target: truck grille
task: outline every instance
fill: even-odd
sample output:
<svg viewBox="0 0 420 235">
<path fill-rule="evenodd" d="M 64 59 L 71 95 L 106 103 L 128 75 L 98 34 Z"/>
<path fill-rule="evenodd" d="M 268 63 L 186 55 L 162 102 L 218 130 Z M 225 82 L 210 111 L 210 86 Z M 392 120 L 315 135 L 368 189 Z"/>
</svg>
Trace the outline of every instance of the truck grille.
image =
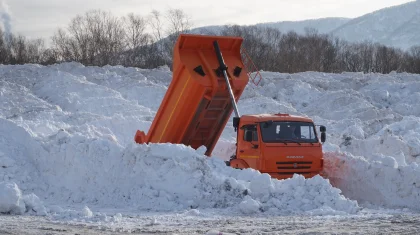
<svg viewBox="0 0 420 235">
<path fill-rule="evenodd" d="M 276 162 L 277 166 L 278 166 L 277 169 L 282 170 L 299 169 L 310 169 L 311 167 L 312 162 Z"/>
<path fill-rule="evenodd" d="M 275 174 L 282 175 L 289 175 L 298 174 L 300 175 L 311 174 L 311 172 L 279 172 Z"/>
</svg>

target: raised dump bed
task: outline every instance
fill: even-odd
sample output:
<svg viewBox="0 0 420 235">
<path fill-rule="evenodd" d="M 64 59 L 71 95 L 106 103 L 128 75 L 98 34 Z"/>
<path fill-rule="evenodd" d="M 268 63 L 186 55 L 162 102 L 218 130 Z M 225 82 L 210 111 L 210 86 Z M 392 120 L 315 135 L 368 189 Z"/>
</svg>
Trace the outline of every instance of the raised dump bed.
<svg viewBox="0 0 420 235">
<path fill-rule="evenodd" d="M 236 101 L 240 98 L 249 80 L 246 69 L 241 58 L 240 50 L 243 39 L 239 37 L 192 35 L 185 34 L 179 36 L 174 48 L 173 63 L 173 78 L 163 99 L 150 128 L 147 135 L 142 131 L 136 131 L 135 140 L 138 144 L 147 143 L 171 143 L 188 145 L 195 149 L 204 145 L 207 149 L 206 155 L 210 156 L 212 151 L 224 128 L 233 110 L 227 85 L 222 72 L 219 68 L 220 64 L 217 57 L 214 45 L 214 41 L 218 42 L 224 61 L 228 68 L 227 72 L 232 90 Z"/>
</svg>

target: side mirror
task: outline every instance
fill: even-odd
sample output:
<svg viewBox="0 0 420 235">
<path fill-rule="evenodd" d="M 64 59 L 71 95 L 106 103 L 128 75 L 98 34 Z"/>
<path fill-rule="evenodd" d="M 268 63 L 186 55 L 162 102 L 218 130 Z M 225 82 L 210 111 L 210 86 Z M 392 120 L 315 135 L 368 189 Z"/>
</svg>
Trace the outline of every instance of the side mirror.
<svg viewBox="0 0 420 235">
<path fill-rule="evenodd" d="M 320 132 L 322 133 L 326 132 L 326 127 L 324 126 L 320 126 Z"/>
<path fill-rule="evenodd" d="M 238 126 L 239 128 L 240 118 L 238 117 L 234 117 L 233 119 L 233 123 L 234 131 L 237 132 Z"/>
<path fill-rule="evenodd" d="M 252 131 L 246 131 L 245 134 L 245 141 L 250 142 L 252 142 L 253 138 L 253 134 Z"/>
<path fill-rule="evenodd" d="M 321 134 L 321 141 L 323 144 L 326 140 L 326 134 L 327 133 L 323 132 Z"/>
<path fill-rule="evenodd" d="M 237 129 L 239 125 L 240 119 L 239 117 L 233 117 L 233 126 L 235 129 L 236 130 Z"/>
</svg>

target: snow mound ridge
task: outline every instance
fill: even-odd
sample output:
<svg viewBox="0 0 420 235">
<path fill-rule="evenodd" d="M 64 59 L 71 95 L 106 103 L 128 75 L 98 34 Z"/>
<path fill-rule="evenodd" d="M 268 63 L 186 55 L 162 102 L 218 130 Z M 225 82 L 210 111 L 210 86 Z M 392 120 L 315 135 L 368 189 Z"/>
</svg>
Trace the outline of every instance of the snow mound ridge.
<svg viewBox="0 0 420 235">
<path fill-rule="evenodd" d="M 127 188 L 120 188 L 118 192 L 122 198 L 135 198 L 141 202 L 147 202 L 140 205 L 141 209 L 153 209 L 164 210 L 198 208 L 237 208 L 241 213 L 250 214 L 265 212 L 276 214 L 306 213 L 328 207 L 337 213 L 355 213 L 358 208 L 357 202 L 349 200 L 340 194 L 340 190 L 332 187 L 328 180 L 318 177 L 307 179 L 297 175 L 290 179 L 280 181 L 273 179 L 267 174 L 263 174 L 251 169 L 240 170 L 227 167 L 223 161 L 215 157 L 209 158 L 203 155 L 201 149 L 196 151 L 183 145 L 161 144 L 151 144 L 149 145 L 134 145 L 126 148 L 122 156 L 124 173 L 119 176 L 133 184 Z"/>
<path fill-rule="evenodd" d="M 43 200 L 50 202 L 67 203 L 74 205 L 93 205 L 101 207 L 112 207 L 125 208 L 134 205 L 140 210 L 163 211 L 174 211 L 188 209 L 205 209 L 210 208 L 227 209 L 245 214 L 267 213 L 274 214 L 312 213 L 319 214 L 351 214 L 357 212 L 358 206 L 356 202 L 347 199 L 340 194 L 340 190 L 332 187 L 328 180 L 318 177 L 307 179 L 297 175 L 291 179 L 280 181 L 272 179 L 266 174 L 262 174 L 252 169 L 239 170 L 226 166 L 223 160 L 216 157 L 209 158 L 204 155 L 205 149 L 195 150 L 184 145 L 164 144 L 141 145 L 133 143 L 123 148 L 106 135 L 84 136 L 80 132 L 70 133 L 62 129 L 56 134 L 49 136 L 41 143 L 13 122 L 0 119 L 4 135 L 0 140 L 6 153 L 0 153 L 1 164 L 6 166 L 3 177 L 27 185 L 27 191 L 34 190 L 42 195 Z M 6 196 L 1 201 L 7 203 L 2 210 L 5 213 L 23 213 L 28 210 L 41 215 L 46 213 L 41 205 L 38 197 L 33 194 L 23 197 L 16 185 L 7 184 L 2 190 Z M 24 168 L 23 163 L 37 163 L 30 166 L 33 171 L 40 171 L 41 178 L 33 177 L 20 178 L 17 167 Z M 13 162 L 11 153 L 19 153 L 15 150 L 21 142 L 7 136 L 8 132 L 25 143 L 27 151 L 13 157 L 17 162 Z"/>
<path fill-rule="evenodd" d="M 73 207 L 88 205 L 93 208 L 108 208 L 131 209 L 164 211 L 191 208 L 222 208 L 244 214 L 261 213 L 285 214 L 290 213 L 332 214 L 337 213 L 353 213 L 363 201 L 369 206 L 418 208 L 419 195 L 420 133 L 420 109 L 416 108 L 420 100 L 420 75 L 393 72 L 387 75 L 355 73 L 330 74 L 311 72 L 292 74 L 262 72 L 264 78 L 258 87 L 248 85 L 238 104 L 242 114 L 282 112 L 312 117 L 316 123 L 327 126 L 327 142 L 323 145 L 324 151 L 338 151 L 344 154 L 343 160 L 354 164 L 345 169 L 329 168 L 340 172 L 330 172 L 332 187 L 328 180 L 317 177 L 306 180 L 298 176 L 288 180 L 278 181 L 251 169 L 237 170 L 227 167 L 219 158 L 228 159 L 235 150 L 236 136 L 232 125 L 228 123 L 215 149 L 213 158 L 209 159 L 200 152 L 178 145 L 134 145 L 133 137 L 136 129 L 147 131 L 171 80 L 171 71 L 167 68 L 148 69 L 126 68 L 120 66 L 86 67 L 75 62 L 49 66 L 33 65 L 0 66 L 0 181 L 15 182 L 24 193 L 34 193 L 47 203 Z"/>
<path fill-rule="evenodd" d="M 399 165 L 393 157 L 382 155 L 378 155 L 374 161 L 369 161 L 365 158 L 361 156 L 356 156 L 349 153 L 331 152 L 327 152 L 325 155 L 326 172 L 333 186 L 341 188 L 346 196 L 361 203 L 371 203 L 380 206 L 391 208 L 407 208 L 420 210 L 420 206 L 418 203 L 420 200 L 420 168 L 418 164 L 414 162 L 409 165 Z"/>
</svg>

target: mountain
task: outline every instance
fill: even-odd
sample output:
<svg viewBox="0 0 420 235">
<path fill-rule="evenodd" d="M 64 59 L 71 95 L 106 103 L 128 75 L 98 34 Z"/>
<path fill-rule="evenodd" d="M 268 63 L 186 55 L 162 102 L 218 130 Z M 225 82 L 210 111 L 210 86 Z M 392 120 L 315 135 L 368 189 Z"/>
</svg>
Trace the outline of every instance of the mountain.
<svg viewBox="0 0 420 235">
<path fill-rule="evenodd" d="M 353 19 L 345 18 L 338 18 L 334 17 L 299 21 L 288 21 L 264 23 L 255 24 L 256 26 L 263 27 L 269 27 L 276 28 L 285 33 L 289 31 L 294 31 L 300 34 L 305 34 L 305 28 L 314 28 L 320 33 L 330 34 L 350 42 L 356 42 L 371 41 L 403 49 L 407 49 L 415 45 L 420 45 L 420 0 L 419 0 L 396 6 L 384 8 L 362 16 Z M 196 28 L 191 32 L 204 34 L 219 33 L 223 26 L 214 25 L 212 26 Z"/>
<path fill-rule="evenodd" d="M 300 34 L 305 34 L 305 28 L 312 28 L 316 29 L 320 33 L 328 33 L 351 20 L 352 19 L 346 18 L 341 18 L 331 17 L 329 18 L 314 19 L 299 21 L 285 21 L 277 22 L 259 23 L 252 26 L 265 27 L 275 28 L 285 33 L 290 31 L 294 31 Z M 213 25 L 211 26 L 207 26 L 195 28 L 191 30 L 191 33 L 206 34 L 217 34 L 223 29 L 224 25 Z"/>
<path fill-rule="evenodd" d="M 389 44 L 394 46 L 396 47 L 407 48 L 411 46 L 412 45 L 420 45 L 420 14 L 416 14 L 410 21 L 406 23 L 396 30 L 394 32 L 390 38 L 389 39 Z"/>
<path fill-rule="evenodd" d="M 278 29 L 282 32 L 286 32 L 293 31 L 297 32 L 299 34 L 305 34 L 305 28 L 312 28 L 316 29 L 320 33 L 328 33 L 346 23 L 352 19 L 346 18 L 341 18 L 331 17 L 329 18 L 315 19 L 299 21 L 285 21 L 279 22 L 261 23 L 256 25 L 258 26 L 265 27 L 269 27 Z"/>
<path fill-rule="evenodd" d="M 413 45 L 420 44 L 420 0 L 392 7 L 385 8 L 362 16 L 351 20 L 330 32 L 334 35 L 351 42 L 359 42 L 367 40 L 401 48 L 406 49 Z"/>
</svg>

